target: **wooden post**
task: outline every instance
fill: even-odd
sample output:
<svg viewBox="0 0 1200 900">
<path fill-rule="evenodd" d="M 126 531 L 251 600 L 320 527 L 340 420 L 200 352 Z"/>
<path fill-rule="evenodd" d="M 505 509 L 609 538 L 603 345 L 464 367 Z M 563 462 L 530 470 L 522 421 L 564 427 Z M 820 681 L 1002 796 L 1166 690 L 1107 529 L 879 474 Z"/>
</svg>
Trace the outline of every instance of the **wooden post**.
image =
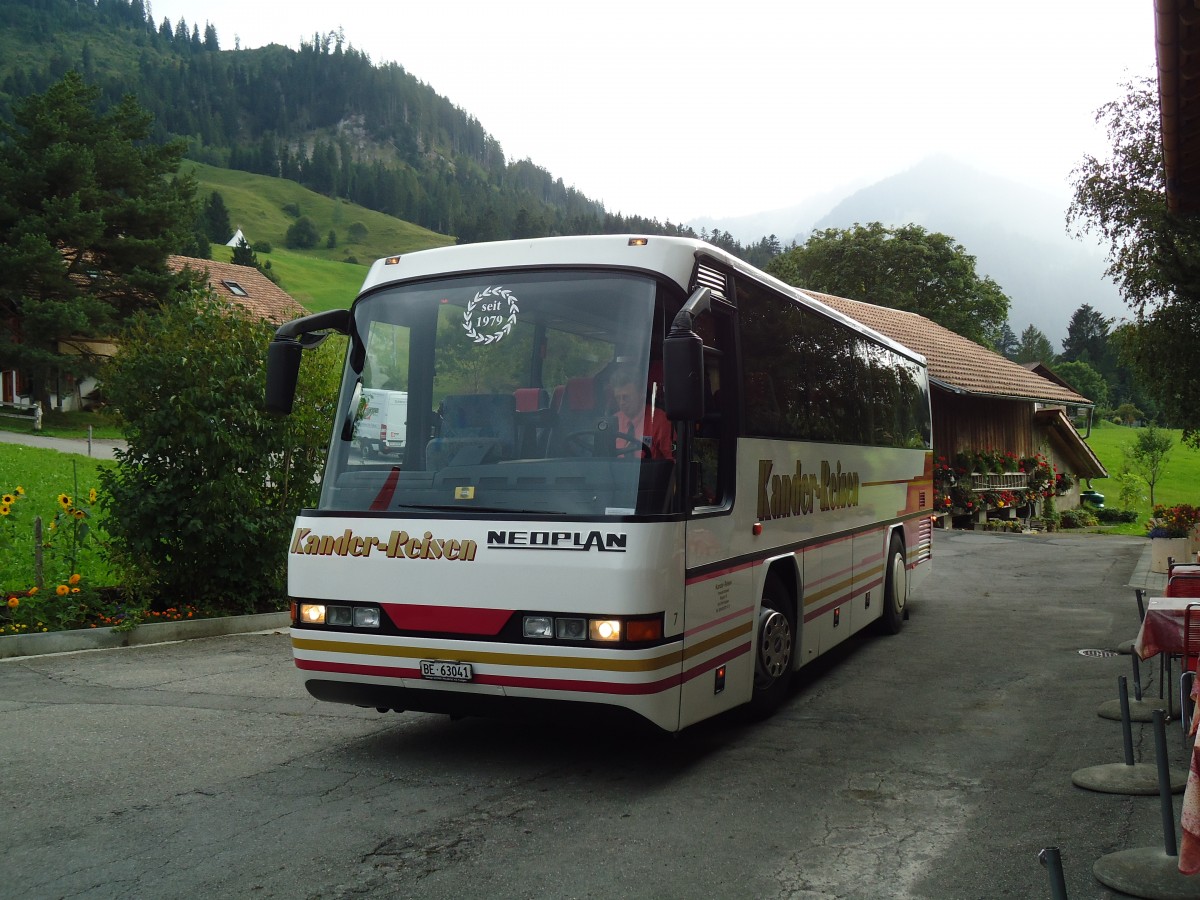
<svg viewBox="0 0 1200 900">
<path fill-rule="evenodd" d="M 35 585 L 40 591 L 44 586 L 43 555 L 43 537 L 42 520 L 40 516 L 36 516 L 33 524 L 34 532 L 34 563 Z"/>
</svg>

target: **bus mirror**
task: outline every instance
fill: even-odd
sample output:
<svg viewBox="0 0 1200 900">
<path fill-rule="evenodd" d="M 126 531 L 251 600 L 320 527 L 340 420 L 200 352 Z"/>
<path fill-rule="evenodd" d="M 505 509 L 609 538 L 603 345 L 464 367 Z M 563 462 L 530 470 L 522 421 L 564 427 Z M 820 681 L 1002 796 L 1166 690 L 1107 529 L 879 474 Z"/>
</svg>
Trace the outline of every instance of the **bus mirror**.
<svg viewBox="0 0 1200 900">
<path fill-rule="evenodd" d="M 704 351 L 702 339 L 693 331 L 679 331 L 673 330 L 663 341 L 664 395 L 664 409 L 669 419 L 677 421 L 697 421 L 704 416 Z"/>
<path fill-rule="evenodd" d="M 275 339 L 268 345 L 265 405 L 267 412 L 288 415 L 292 411 L 303 347 L 299 342 L 293 339 Z"/>
</svg>

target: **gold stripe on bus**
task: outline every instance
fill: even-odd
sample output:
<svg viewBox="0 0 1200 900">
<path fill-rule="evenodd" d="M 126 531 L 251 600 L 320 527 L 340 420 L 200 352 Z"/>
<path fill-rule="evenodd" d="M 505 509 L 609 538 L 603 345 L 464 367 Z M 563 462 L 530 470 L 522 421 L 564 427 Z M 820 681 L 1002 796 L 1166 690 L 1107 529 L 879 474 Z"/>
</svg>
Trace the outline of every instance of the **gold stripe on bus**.
<svg viewBox="0 0 1200 900">
<path fill-rule="evenodd" d="M 660 656 L 646 659 L 622 658 L 592 658 L 565 656 L 547 656 L 424 647 L 410 647 L 322 640 L 292 637 L 293 648 L 311 651 L 413 659 L 451 659 L 455 661 L 512 666 L 598 670 L 632 672 L 648 672 L 679 664 L 683 658 L 682 651 L 674 650 Z"/>
<path fill-rule="evenodd" d="M 746 621 L 720 634 L 715 635 L 698 643 L 689 645 L 683 654 L 683 658 L 687 660 L 704 653 L 739 636 L 749 633 L 752 629 L 752 621 Z"/>
<path fill-rule="evenodd" d="M 852 588 L 855 580 L 854 576 L 852 575 L 838 582 L 829 585 L 817 591 L 805 594 L 804 601 L 804 606 L 809 606 L 815 603 L 819 603 L 833 596 L 843 593 L 848 589 Z"/>
</svg>

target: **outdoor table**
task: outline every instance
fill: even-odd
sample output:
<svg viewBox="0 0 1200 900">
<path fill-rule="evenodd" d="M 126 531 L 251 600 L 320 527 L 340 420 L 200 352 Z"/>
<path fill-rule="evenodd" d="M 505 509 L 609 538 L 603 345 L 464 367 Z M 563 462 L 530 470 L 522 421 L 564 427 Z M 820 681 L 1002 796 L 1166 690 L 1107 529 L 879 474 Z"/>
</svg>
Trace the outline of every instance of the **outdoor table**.
<svg viewBox="0 0 1200 900">
<path fill-rule="evenodd" d="M 1134 645 L 1134 652 L 1143 660 L 1160 653 L 1182 654 L 1184 647 L 1184 618 L 1187 605 L 1200 602 L 1195 598 L 1160 598 L 1149 598 L 1146 604 L 1146 614 Z M 1189 772 L 1184 794 L 1180 821 L 1183 832 L 1179 855 L 1179 872 L 1189 876 L 1200 872 L 1200 747 L 1196 747 L 1197 727 L 1200 722 L 1200 678 L 1193 681 L 1191 696 L 1194 706 L 1191 724 L 1192 749 L 1189 758 Z"/>
<path fill-rule="evenodd" d="M 1200 599 L 1184 597 L 1157 597 L 1146 600 L 1145 616 L 1134 644 L 1134 652 L 1144 660 L 1161 653 L 1181 655 L 1184 649 L 1184 624 L 1185 610 L 1189 604 L 1200 604 Z"/>
</svg>

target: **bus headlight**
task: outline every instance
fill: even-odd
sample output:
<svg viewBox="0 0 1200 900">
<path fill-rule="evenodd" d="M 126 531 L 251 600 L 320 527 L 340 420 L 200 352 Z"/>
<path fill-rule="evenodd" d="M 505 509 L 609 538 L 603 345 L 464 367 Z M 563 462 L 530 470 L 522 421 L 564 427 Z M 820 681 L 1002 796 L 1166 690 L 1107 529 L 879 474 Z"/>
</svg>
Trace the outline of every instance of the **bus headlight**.
<svg viewBox="0 0 1200 900">
<path fill-rule="evenodd" d="M 326 606 L 326 624 L 331 626 L 348 627 L 352 626 L 352 611 L 350 607 L 346 606 Z"/>
<path fill-rule="evenodd" d="M 524 616 L 522 626 L 523 636 L 527 638 L 550 639 L 554 637 L 554 621 L 552 617 L 546 616 Z"/>
<path fill-rule="evenodd" d="M 363 628 L 379 628 L 381 623 L 380 607 L 368 606 L 353 608 L 353 626 Z"/>
<path fill-rule="evenodd" d="M 584 618 L 556 618 L 555 623 L 556 636 L 561 639 L 581 641 L 587 638 L 588 632 L 587 622 Z"/>
<path fill-rule="evenodd" d="M 376 629 L 381 627 L 381 609 L 377 606 L 359 606 L 333 605 L 310 603 L 300 603 L 298 623 L 308 625 L 324 625 L 347 628 L 351 627 Z"/>
<path fill-rule="evenodd" d="M 616 619 L 591 619 L 589 623 L 589 636 L 591 640 L 604 642 L 619 641 L 622 633 L 621 622 Z"/>
</svg>

